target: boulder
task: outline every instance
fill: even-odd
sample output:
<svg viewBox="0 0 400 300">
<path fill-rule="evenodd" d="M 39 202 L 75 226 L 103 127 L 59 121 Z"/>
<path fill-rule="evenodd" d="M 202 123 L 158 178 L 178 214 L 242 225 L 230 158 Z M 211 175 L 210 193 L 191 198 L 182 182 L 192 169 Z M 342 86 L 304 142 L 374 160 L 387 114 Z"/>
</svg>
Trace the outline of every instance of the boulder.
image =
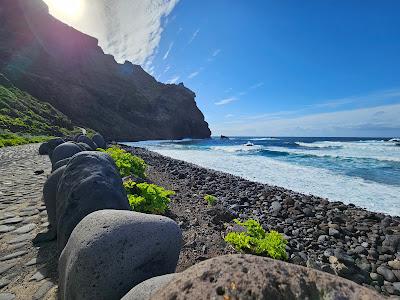
<svg viewBox="0 0 400 300">
<path fill-rule="evenodd" d="M 77 143 L 77 144 L 82 150 L 83 151 L 93 151 L 94 149 L 92 147 L 85 143 L 81 142 Z"/>
<path fill-rule="evenodd" d="M 58 145 L 54 150 L 51 156 L 51 160 L 52 164 L 53 165 L 59 161 L 66 158 L 72 157 L 73 155 L 82 151 L 75 143 L 69 142 L 65 142 L 65 143 Z"/>
<path fill-rule="evenodd" d="M 181 232 L 179 226 L 172 220 L 166 217 L 129 211 L 113 210 L 101 210 L 87 215 L 74 229 L 59 259 L 59 293 L 60 299 L 120 299 L 130 291 L 132 287 L 150 278 L 174 272 L 178 260 L 181 244 Z"/>
<path fill-rule="evenodd" d="M 45 155 L 49 154 L 49 152 L 50 148 L 48 143 L 46 142 L 42 143 L 39 147 L 39 155 Z"/>
<path fill-rule="evenodd" d="M 102 135 L 98 133 L 96 133 L 92 138 L 93 142 L 100 148 L 105 149 L 106 147 L 106 143 Z"/>
<path fill-rule="evenodd" d="M 79 137 L 85 135 L 83 133 L 79 133 L 77 134 L 73 137 L 73 141 L 76 142 L 78 142 Z"/>
<path fill-rule="evenodd" d="M 58 168 L 52 173 L 50 175 L 47 179 L 44 185 L 43 190 L 43 199 L 45 203 L 46 208 L 48 217 L 48 220 L 51 230 L 56 230 L 57 226 L 56 219 L 56 200 L 58 185 L 59 181 L 65 170 L 66 166 L 65 165 Z"/>
<path fill-rule="evenodd" d="M 173 274 L 168 274 L 151 278 L 139 284 L 129 291 L 121 300 L 150 300 L 151 298 L 158 290 L 162 288 L 175 277 L 176 273 L 171 273 Z"/>
<path fill-rule="evenodd" d="M 39 148 L 39 154 L 41 155 L 45 155 L 45 154 L 49 155 L 50 158 L 52 154 L 52 153 L 57 146 L 65 142 L 63 139 L 59 138 L 54 138 L 44 143 L 43 142 Z"/>
<path fill-rule="evenodd" d="M 59 161 L 55 163 L 52 167 L 52 172 L 56 171 L 58 169 L 63 166 L 67 165 L 71 159 L 71 157 L 67 158 L 66 158 Z"/>
<path fill-rule="evenodd" d="M 47 142 L 49 146 L 50 149 L 54 150 L 57 146 L 62 144 L 66 142 L 61 138 L 55 138 L 53 139 L 52 139 L 48 141 Z"/>
<path fill-rule="evenodd" d="M 93 142 L 90 138 L 85 135 L 82 135 L 78 137 L 77 142 L 80 143 L 84 143 L 90 146 L 91 148 L 91 150 L 96 150 L 98 148 L 97 144 Z"/>
<path fill-rule="evenodd" d="M 72 231 L 79 222 L 87 215 L 95 211 L 103 209 L 110 209 L 131 210 L 130 206 L 128 202 L 126 194 L 122 184 L 122 180 L 113 160 L 104 152 L 84 151 L 74 155 L 68 164 L 60 180 L 57 193 L 57 238 L 58 248 L 61 251 L 64 247 Z"/>
<path fill-rule="evenodd" d="M 345 279 L 320 271 L 293 264 L 258 256 L 248 255 L 226 255 L 210 259 L 193 266 L 177 275 L 167 284 L 153 295 L 152 299 L 278 299 L 355 299 L 374 300 L 383 297 L 372 290 Z"/>
</svg>

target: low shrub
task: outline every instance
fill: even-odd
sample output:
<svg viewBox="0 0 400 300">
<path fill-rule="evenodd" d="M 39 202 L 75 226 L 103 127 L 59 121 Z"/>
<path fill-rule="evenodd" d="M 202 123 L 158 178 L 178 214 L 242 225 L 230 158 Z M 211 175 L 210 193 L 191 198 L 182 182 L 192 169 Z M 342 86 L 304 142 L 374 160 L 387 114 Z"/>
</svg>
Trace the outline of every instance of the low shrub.
<svg viewBox="0 0 400 300">
<path fill-rule="evenodd" d="M 167 190 L 159 186 L 154 184 L 144 183 L 137 183 L 129 179 L 124 182 L 124 187 L 128 195 L 128 199 L 132 210 L 139 212 L 145 213 L 160 214 L 164 214 L 167 209 L 170 202 L 169 196 L 175 194 L 173 191 Z"/>
<path fill-rule="evenodd" d="M 204 197 L 204 198 L 207 202 L 209 205 L 214 206 L 216 204 L 217 200 L 217 198 L 216 197 L 212 195 L 206 194 Z"/>
<path fill-rule="evenodd" d="M 99 149 L 98 150 L 108 153 L 113 159 L 122 177 L 133 175 L 140 178 L 145 178 L 146 163 L 139 157 L 135 156 L 128 152 L 115 146 L 114 146 L 105 150 Z"/>
<path fill-rule="evenodd" d="M 12 133 L 0 133 L 0 147 L 13 146 L 26 144 L 33 143 L 45 142 L 53 137 L 41 136 L 20 135 Z"/>
<path fill-rule="evenodd" d="M 5 77 L 0 74 L 0 130 L 4 130 L 19 135 L 44 136 L 72 136 L 76 133 L 81 131 L 78 127 L 74 125 L 70 119 L 47 102 L 42 101 L 19 89 L 4 82 Z M 88 132 L 93 131 L 88 128 Z"/>
<path fill-rule="evenodd" d="M 234 221 L 239 225 L 244 227 L 247 231 L 243 232 L 231 232 L 226 235 L 225 241 L 233 246 L 237 251 L 241 251 L 256 255 L 267 256 L 276 259 L 287 260 L 288 256 L 286 250 L 287 240 L 281 234 L 276 231 L 272 230 L 267 234 L 258 221 L 251 219 L 244 222 L 235 219 Z"/>
</svg>

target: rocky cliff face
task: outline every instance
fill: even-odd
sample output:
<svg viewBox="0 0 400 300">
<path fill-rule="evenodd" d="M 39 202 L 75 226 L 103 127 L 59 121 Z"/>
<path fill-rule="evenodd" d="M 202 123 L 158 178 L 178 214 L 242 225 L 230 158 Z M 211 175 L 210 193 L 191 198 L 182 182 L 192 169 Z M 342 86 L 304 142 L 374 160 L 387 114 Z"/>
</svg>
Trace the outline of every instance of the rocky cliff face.
<svg viewBox="0 0 400 300">
<path fill-rule="evenodd" d="M 182 84 L 161 84 L 139 66 L 129 63 L 117 64 L 112 56 L 104 54 L 96 39 L 86 35 L 68 26 L 51 16 L 46 5 L 40 0 L 0 0 L 0 71 L 19 88 L 26 91 L 40 100 L 48 102 L 68 116 L 74 123 L 92 128 L 102 133 L 109 139 L 122 140 L 197 138 L 206 138 L 210 136 L 210 131 L 202 113 L 197 107 L 194 99 L 195 94 Z"/>
</svg>

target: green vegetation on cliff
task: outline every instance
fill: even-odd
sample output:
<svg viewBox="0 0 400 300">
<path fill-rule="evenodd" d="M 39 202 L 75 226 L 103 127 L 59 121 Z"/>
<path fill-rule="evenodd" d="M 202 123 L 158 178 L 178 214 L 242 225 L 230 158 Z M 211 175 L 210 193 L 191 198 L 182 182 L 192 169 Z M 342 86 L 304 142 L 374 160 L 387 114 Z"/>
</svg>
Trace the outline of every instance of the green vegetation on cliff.
<svg viewBox="0 0 400 300">
<path fill-rule="evenodd" d="M 14 87 L 7 87 L 0 84 L 0 128 L 14 133 L 21 133 L 35 135 L 48 135 L 52 136 L 57 135 L 68 135 L 75 131 L 80 132 L 79 128 L 75 128 L 67 117 L 47 103 L 40 101 L 28 94 Z"/>
<path fill-rule="evenodd" d="M 53 137 L 43 136 L 38 136 L 22 135 L 11 133 L 0 133 L 0 147 L 22 145 L 22 144 L 35 143 L 44 142 L 52 138 Z"/>
<path fill-rule="evenodd" d="M 82 131 L 78 127 L 74 126 L 69 118 L 49 104 L 39 100 L 27 93 L 13 86 L 5 77 L 0 74 L 0 147 L 18 145 L 27 143 L 40 142 L 44 141 L 54 136 L 71 136 Z"/>
</svg>

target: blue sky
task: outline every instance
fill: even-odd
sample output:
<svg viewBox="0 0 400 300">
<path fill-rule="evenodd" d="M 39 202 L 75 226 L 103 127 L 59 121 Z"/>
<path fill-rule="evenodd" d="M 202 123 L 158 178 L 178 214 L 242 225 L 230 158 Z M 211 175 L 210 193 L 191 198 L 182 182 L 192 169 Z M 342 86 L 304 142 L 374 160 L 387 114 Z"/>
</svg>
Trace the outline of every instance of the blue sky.
<svg viewBox="0 0 400 300">
<path fill-rule="evenodd" d="M 197 94 L 196 101 L 210 125 L 213 134 L 243 135 L 352 136 L 400 136 L 400 1 L 316 1 L 281 1 L 175 0 L 136 1 L 120 0 L 114 8 L 120 23 L 118 28 L 127 28 L 125 33 L 114 32 L 113 44 L 103 39 L 99 23 L 92 22 L 90 28 L 86 17 L 79 20 L 64 20 L 73 26 L 99 38 L 100 45 L 119 60 L 127 59 L 142 64 L 158 81 L 176 83 L 182 82 Z M 127 39 L 127 35 L 132 36 L 129 51 L 115 48 L 115 38 Z M 144 9 L 139 18 L 134 18 L 133 13 L 140 14 L 139 5 Z"/>
</svg>

